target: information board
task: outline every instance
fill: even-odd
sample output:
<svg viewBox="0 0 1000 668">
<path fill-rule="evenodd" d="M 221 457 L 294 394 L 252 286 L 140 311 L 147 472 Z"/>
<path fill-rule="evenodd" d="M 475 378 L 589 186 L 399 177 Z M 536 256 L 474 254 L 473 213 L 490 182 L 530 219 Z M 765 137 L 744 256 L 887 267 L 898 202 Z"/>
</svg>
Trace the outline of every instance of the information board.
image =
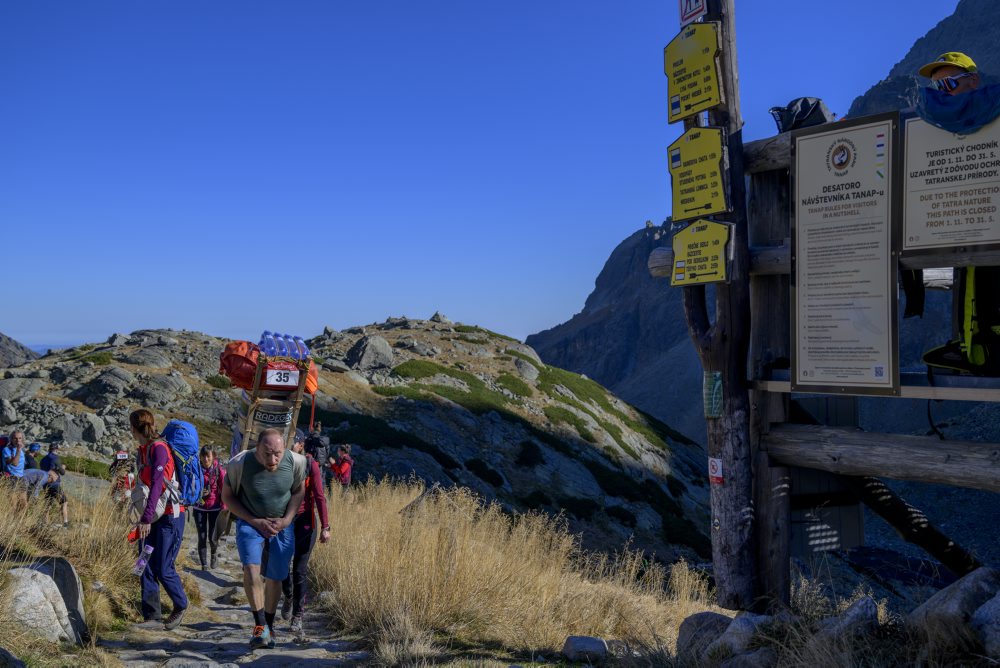
<svg viewBox="0 0 1000 668">
<path fill-rule="evenodd" d="M 902 247 L 904 251 L 960 246 L 974 246 L 1000 243 L 1000 119 L 969 135 L 957 135 L 938 128 L 918 118 L 909 118 L 904 125 L 904 218 Z"/>
<path fill-rule="evenodd" d="M 898 394 L 899 386 L 896 314 L 897 303 L 894 219 L 899 213 L 893 197 L 893 155 L 897 116 L 892 114 L 819 127 L 793 133 L 794 200 L 792 270 L 792 391 L 841 392 L 855 394 Z"/>
<path fill-rule="evenodd" d="M 672 221 L 681 221 L 730 211 L 728 192 L 723 176 L 725 172 L 726 154 L 724 142 L 724 131 L 720 128 L 690 128 L 668 148 L 669 163 L 672 185 Z"/>
<path fill-rule="evenodd" d="M 674 255 L 674 266 L 671 276 L 671 286 L 682 286 L 727 281 L 729 242 L 731 235 L 731 224 L 708 220 L 698 220 L 677 232 L 672 239 L 672 247 Z"/>
<path fill-rule="evenodd" d="M 664 70 L 668 78 L 669 122 L 673 123 L 719 105 L 723 102 L 717 58 L 721 50 L 719 39 L 719 23 L 715 22 L 689 24 L 664 48 Z"/>
</svg>

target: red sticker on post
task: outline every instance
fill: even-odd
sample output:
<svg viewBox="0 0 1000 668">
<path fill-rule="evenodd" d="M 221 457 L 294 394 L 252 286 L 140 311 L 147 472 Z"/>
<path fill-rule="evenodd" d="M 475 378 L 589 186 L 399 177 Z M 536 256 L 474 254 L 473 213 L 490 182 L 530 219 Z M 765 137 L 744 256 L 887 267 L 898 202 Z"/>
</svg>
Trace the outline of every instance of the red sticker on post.
<svg viewBox="0 0 1000 668">
<path fill-rule="evenodd" d="M 709 466 L 708 464 L 710 484 L 724 485 L 723 468 L 722 460 L 718 458 L 709 458 Z"/>
</svg>

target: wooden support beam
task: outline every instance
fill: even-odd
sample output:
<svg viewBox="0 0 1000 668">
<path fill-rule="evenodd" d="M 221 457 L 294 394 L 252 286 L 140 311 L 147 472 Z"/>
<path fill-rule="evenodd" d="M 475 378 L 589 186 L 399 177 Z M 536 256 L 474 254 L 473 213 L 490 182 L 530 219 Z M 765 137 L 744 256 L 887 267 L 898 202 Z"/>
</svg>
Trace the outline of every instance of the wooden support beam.
<svg viewBox="0 0 1000 668">
<path fill-rule="evenodd" d="M 911 481 L 928 482 L 1000 492 L 1000 445 L 979 442 L 943 441 L 933 437 L 875 433 L 817 426 L 784 424 L 774 425 L 764 438 L 766 450 L 772 461 L 785 465 L 806 467 L 851 476 L 879 476 Z"/>
<path fill-rule="evenodd" d="M 922 269 L 946 267 L 979 266 L 993 266 L 1000 265 L 1000 251 L 992 250 L 971 250 L 965 247 L 957 247 L 950 249 L 936 249 L 933 253 L 919 256 L 904 256 L 899 259 L 899 264 L 902 269 Z M 758 245 L 750 247 L 750 275 L 765 276 L 789 275 L 791 270 L 791 256 L 790 241 L 786 239 L 779 244 L 771 245 Z M 669 278 L 673 267 L 673 252 L 671 247 L 665 246 L 653 249 L 647 261 L 647 266 L 651 276 L 655 278 Z"/>
<path fill-rule="evenodd" d="M 839 480 L 860 498 L 870 509 L 888 522 L 907 542 L 919 546 L 959 577 L 963 576 L 977 569 L 981 565 L 974 556 L 942 533 L 930 522 L 923 512 L 909 504 L 889 488 L 886 484 L 876 477 L 865 477 L 859 478 L 840 476 Z"/>
</svg>

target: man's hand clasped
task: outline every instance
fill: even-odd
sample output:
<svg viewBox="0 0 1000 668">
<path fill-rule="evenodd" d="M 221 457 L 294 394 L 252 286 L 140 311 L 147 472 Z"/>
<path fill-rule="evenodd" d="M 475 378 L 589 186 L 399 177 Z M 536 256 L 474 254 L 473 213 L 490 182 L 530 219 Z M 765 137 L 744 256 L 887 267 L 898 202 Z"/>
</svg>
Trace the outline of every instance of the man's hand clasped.
<svg viewBox="0 0 1000 668">
<path fill-rule="evenodd" d="M 266 538 L 270 538 L 279 534 L 287 525 L 286 521 L 282 518 L 255 518 L 250 524 Z"/>
</svg>

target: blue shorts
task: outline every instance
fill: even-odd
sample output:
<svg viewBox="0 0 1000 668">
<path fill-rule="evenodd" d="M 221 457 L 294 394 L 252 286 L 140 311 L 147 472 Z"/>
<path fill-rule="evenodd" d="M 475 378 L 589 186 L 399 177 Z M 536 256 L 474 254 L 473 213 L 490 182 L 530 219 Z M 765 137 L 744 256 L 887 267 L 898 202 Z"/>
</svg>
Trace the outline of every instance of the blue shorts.
<svg viewBox="0 0 1000 668">
<path fill-rule="evenodd" d="M 252 526 L 239 518 L 236 522 L 236 534 L 235 538 L 240 559 L 243 565 L 260 565 L 263 551 L 267 543 L 268 555 L 268 561 L 263 576 L 268 579 L 281 581 L 288 577 L 291 562 L 295 551 L 294 525 L 289 525 L 274 537 L 266 539 Z"/>
</svg>

